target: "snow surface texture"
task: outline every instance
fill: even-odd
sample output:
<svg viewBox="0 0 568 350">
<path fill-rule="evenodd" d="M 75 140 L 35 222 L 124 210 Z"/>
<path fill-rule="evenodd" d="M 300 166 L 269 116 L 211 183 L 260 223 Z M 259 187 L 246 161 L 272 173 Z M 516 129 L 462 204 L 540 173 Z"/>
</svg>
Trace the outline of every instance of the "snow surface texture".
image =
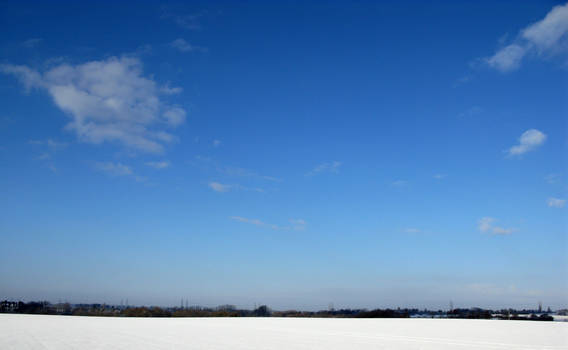
<svg viewBox="0 0 568 350">
<path fill-rule="evenodd" d="M 425 319 L 344 319 L 260 318 L 131 318 L 19 315 L 0 314 L 0 349 L 229 349 L 401 349 L 405 350 L 414 349 L 513 349 L 517 350 L 538 349 L 568 349 L 568 323 L 559 322 Z"/>
</svg>

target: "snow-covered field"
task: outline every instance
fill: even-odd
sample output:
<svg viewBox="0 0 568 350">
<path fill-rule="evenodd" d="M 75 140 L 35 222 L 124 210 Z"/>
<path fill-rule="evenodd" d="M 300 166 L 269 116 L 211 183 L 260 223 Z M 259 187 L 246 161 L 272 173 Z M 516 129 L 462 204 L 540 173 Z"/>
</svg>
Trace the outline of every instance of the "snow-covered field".
<svg viewBox="0 0 568 350">
<path fill-rule="evenodd" d="M 538 349 L 568 349 L 568 323 L 562 322 L 507 321 L 489 320 L 405 319 L 332 319 L 260 318 L 113 318 L 0 314 L 0 349 L 227 349 L 405 349 L 513 349 L 517 350 Z"/>
</svg>

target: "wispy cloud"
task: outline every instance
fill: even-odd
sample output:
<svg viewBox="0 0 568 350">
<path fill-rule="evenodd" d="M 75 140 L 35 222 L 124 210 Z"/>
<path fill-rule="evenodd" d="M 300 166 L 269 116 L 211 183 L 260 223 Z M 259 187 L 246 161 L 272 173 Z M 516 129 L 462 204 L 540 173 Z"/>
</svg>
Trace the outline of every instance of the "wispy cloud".
<svg viewBox="0 0 568 350">
<path fill-rule="evenodd" d="M 57 172 L 57 168 L 55 164 L 55 157 L 56 153 L 63 149 L 67 147 L 67 143 L 61 142 L 56 141 L 52 139 L 45 140 L 31 140 L 27 142 L 32 145 L 39 146 L 42 152 L 35 158 L 38 160 L 45 161 L 49 169 L 53 172 Z"/>
<path fill-rule="evenodd" d="M 173 95 L 180 94 L 183 90 L 183 88 L 179 87 L 172 87 L 168 84 L 166 84 L 160 88 L 160 92 L 167 95 Z"/>
<path fill-rule="evenodd" d="M 447 174 L 436 174 L 432 176 L 434 177 L 432 178 L 439 180 L 443 179 L 447 177 Z"/>
<path fill-rule="evenodd" d="M 210 182 L 208 185 L 210 188 L 217 192 L 227 192 L 234 186 L 230 185 L 224 184 L 217 182 Z"/>
<path fill-rule="evenodd" d="M 400 180 L 396 180 L 392 182 L 391 181 L 391 185 L 395 187 L 402 187 L 407 185 L 408 183 L 408 181 L 399 179 Z"/>
<path fill-rule="evenodd" d="M 60 64 L 42 73 L 27 66 L 6 64 L 0 65 L 0 72 L 16 76 L 28 91 L 33 88 L 45 90 L 52 98 L 56 106 L 72 119 L 66 126 L 67 130 L 73 131 L 81 141 L 94 144 L 109 142 L 117 142 L 130 149 L 154 153 L 164 152 L 164 144 L 172 142 L 175 138 L 170 131 L 184 122 L 186 113 L 184 109 L 161 100 L 157 83 L 151 78 L 142 76 L 142 64 L 139 59 L 132 57 L 112 57 L 99 61 L 91 61 L 80 65 Z"/>
<path fill-rule="evenodd" d="M 566 202 L 566 200 L 564 199 L 554 198 L 552 197 L 547 199 L 547 204 L 549 207 L 558 208 L 562 208 L 565 206 Z"/>
<path fill-rule="evenodd" d="M 306 225 L 306 221 L 302 219 L 290 219 L 289 222 L 295 225 Z"/>
<path fill-rule="evenodd" d="M 126 176 L 133 175 L 133 170 L 128 166 L 118 162 L 117 163 L 113 162 L 97 162 L 95 165 L 96 169 L 105 173 L 112 176 Z"/>
<path fill-rule="evenodd" d="M 526 57 L 530 55 L 537 57 L 549 57 L 562 54 L 565 55 L 568 51 L 568 4 L 553 7 L 543 19 L 523 29 L 511 44 L 505 46 L 499 50 L 492 56 L 484 59 L 485 63 L 492 68 L 504 72 L 508 72 L 513 71 L 519 68 Z"/>
<path fill-rule="evenodd" d="M 456 80 L 452 86 L 454 88 L 456 88 L 460 86 L 470 82 L 472 80 L 472 76 L 470 75 L 466 75 Z"/>
<path fill-rule="evenodd" d="M 169 161 L 155 161 L 151 162 L 146 162 L 145 165 L 157 169 L 163 169 L 167 168 L 171 165 Z"/>
<path fill-rule="evenodd" d="M 561 174 L 554 173 L 548 174 L 550 175 L 545 176 L 545 181 L 550 184 L 554 184 L 559 182 L 561 178 Z"/>
<path fill-rule="evenodd" d="M 255 225 L 260 227 L 264 227 L 269 228 L 273 230 L 290 230 L 291 228 L 290 226 L 281 226 L 274 224 L 269 224 L 262 221 L 258 219 L 254 219 L 238 216 L 230 216 L 229 218 L 232 220 L 244 223 Z M 293 221 L 297 223 L 300 220 L 304 224 L 295 224 L 293 228 L 295 230 L 301 230 L 305 229 L 306 222 L 302 219 L 290 219 L 290 223 Z"/>
<path fill-rule="evenodd" d="M 177 49 L 178 51 L 186 53 L 187 52 L 206 52 L 207 48 L 199 46 L 193 45 L 188 42 L 182 38 L 178 38 L 171 42 L 169 45 L 173 48 Z"/>
<path fill-rule="evenodd" d="M 224 184 L 217 182 L 209 182 L 208 186 L 213 190 L 217 192 L 222 192 L 220 193 L 228 192 L 232 190 L 239 190 L 246 191 L 261 192 L 261 193 L 265 192 L 264 189 L 256 187 L 248 187 L 237 184 Z"/>
<path fill-rule="evenodd" d="M 21 43 L 22 46 L 29 49 L 33 48 L 40 44 L 43 40 L 40 38 L 30 38 Z"/>
<path fill-rule="evenodd" d="M 176 127 L 184 123 L 186 117 L 186 113 L 185 110 L 179 107 L 171 107 L 163 113 L 163 117 L 168 124 L 172 127 Z"/>
<path fill-rule="evenodd" d="M 213 147 L 218 147 L 222 145 L 222 141 L 217 139 L 213 140 L 213 144 L 212 142 Z"/>
<path fill-rule="evenodd" d="M 230 219 L 241 222 L 246 223 L 248 223 L 259 226 L 263 226 L 266 225 L 265 223 L 260 220 L 256 219 L 251 219 L 243 217 L 237 216 L 231 216 Z"/>
<path fill-rule="evenodd" d="M 213 170 L 219 173 L 227 176 L 240 177 L 246 177 L 263 180 L 274 182 L 279 182 L 283 180 L 276 177 L 263 175 L 249 169 L 239 167 L 229 166 L 221 164 L 210 157 L 202 156 L 196 156 L 194 162 L 190 163 L 204 170 Z"/>
<path fill-rule="evenodd" d="M 505 47 L 498 51 L 495 55 L 491 57 L 486 59 L 487 64 L 492 67 L 503 72 L 506 72 L 518 69 L 520 66 L 521 61 L 525 54 L 527 49 L 524 47 L 517 44 L 512 44 Z"/>
<path fill-rule="evenodd" d="M 217 164 L 216 169 L 218 172 L 229 176 L 246 177 L 258 178 L 267 179 L 267 177 L 259 175 L 254 171 L 247 169 L 239 167 L 229 166 L 218 165 Z"/>
<path fill-rule="evenodd" d="M 531 129 L 524 132 L 519 139 L 519 144 L 511 147 L 508 151 L 508 154 L 512 156 L 521 155 L 527 152 L 535 149 L 546 141 L 547 136 L 539 130 Z"/>
<path fill-rule="evenodd" d="M 46 146 L 48 150 L 52 152 L 56 152 L 68 146 L 68 144 L 63 142 L 59 142 L 52 139 L 49 139 L 45 140 L 31 140 L 27 143 L 37 145 L 42 145 Z"/>
<path fill-rule="evenodd" d="M 513 233 L 516 230 L 513 228 L 507 228 L 497 227 L 493 227 L 492 229 L 494 234 L 503 235 L 505 235 Z"/>
<path fill-rule="evenodd" d="M 293 219 L 289 219 L 290 224 L 291 224 L 293 229 L 296 230 L 301 231 L 305 230 L 307 223 L 304 219 L 295 218 L 297 219 L 291 218 Z"/>
<path fill-rule="evenodd" d="M 477 106 L 474 106 L 458 114 L 458 117 L 461 118 L 468 118 L 473 117 L 480 114 L 484 111 L 481 107 Z"/>
<path fill-rule="evenodd" d="M 421 231 L 420 229 L 414 228 L 408 228 L 404 229 L 404 232 L 409 233 L 420 233 Z"/>
<path fill-rule="evenodd" d="M 267 176 L 261 175 L 259 177 L 266 180 L 274 182 L 281 182 L 282 180 L 282 179 L 275 177 L 271 176 Z"/>
<path fill-rule="evenodd" d="M 175 13 L 166 8 L 161 17 L 163 19 L 167 19 L 171 20 L 175 23 L 180 27 L 184 29 L 193 30 L 199 30 L 202 28 L 200 20 L 205 14 L 205 12 L 202 12 L 190 14 L 183 14 Z"/>
<path fill-rule="evenodd" d="M 307 173 L 306 172 L 305 176 L 313 176 L 318 174 L 327 172 L 330 173 L 338 173 L 340 168 L 342 164 L 342 162 L 338 161 L 334 161 L 332 162 L 327 162 L 319 164 Z"/>
<path fill-rule="evenodd" d="M 495 219 L 490 217 L 484 217 L 479 220 L 478 221 L 478 227 L 481 232 L 486 232 L 490 230 L 491 228 L 492 223 L 496 220 Z"/>
<path fill-rule="evenodd" d="M 478 228 L 480 232 L 485 233 L 492 233 L 498 235 L 505 235 L 510 234 L 516 231 L 516 229 L 512 228 L 504 228 L 499 226 L 495 226 L 494 224 L 497 220 L 491 217 L 484 217 L 479 220 L 478 221 Z"/>
</svg>

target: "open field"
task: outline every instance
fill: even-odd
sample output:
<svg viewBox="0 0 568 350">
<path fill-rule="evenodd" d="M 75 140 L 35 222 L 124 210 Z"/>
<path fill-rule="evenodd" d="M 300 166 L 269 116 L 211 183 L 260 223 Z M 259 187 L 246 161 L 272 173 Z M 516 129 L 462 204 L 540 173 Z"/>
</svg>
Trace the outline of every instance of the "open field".
<svg viewBox="0 0 568 350">
<path fill-rule="evenodd" d="M 258 318 L 112 318 L 34 315 L 15 315 L 1 314 L 0 319 L 0 349 L 12 349 L 327 349 L 514 349 L 518 350 L 539 349 L 568 349 L 568 323 L 559 322 L 425 319 L 338 319 Z"/>
</svg>

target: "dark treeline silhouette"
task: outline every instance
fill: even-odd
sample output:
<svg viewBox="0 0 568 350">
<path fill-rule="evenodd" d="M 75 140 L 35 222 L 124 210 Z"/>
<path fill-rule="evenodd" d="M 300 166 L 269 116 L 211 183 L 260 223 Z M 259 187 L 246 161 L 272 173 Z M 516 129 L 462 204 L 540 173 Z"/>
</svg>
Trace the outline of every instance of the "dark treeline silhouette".
<svg viewBox="0 0 568 350">
<path fill-rule="evenodd" d="M 367 310 L 359 309 L 341 309 L 337 310 L 333 310 L 309 311 L 288 310 L 286 311 L 274 311 L 271 316 L 278 317 L 306 317 L 329 318 L 345 318 L 354 317 L 358 314 Z"/>
<path fill-rule="evenodd" d="M 181 307 L 170 308 L 137 306 L 123 306 L 100 304 L 76 304 L 62 303 L 52 304 L 46 301 L 38 302 L 33 301 L 25 303 L 21 301 L 15 302 L 5 300 L 0 303 L 0 313 L 38 314 L 55 315 L 98 316 L 148 317 L 265 317 L 272 316 L 272 312 L 268 306 L 262 305 L 253 310 L 238 309 L 234 306 L 230 305 L 226 305 L 215 308 L 189 307 L 185 308 Z"/>
<path fill-rule="evenodd" d="M 190 307 L 173 307 L 167 308 L 155 307 L 96 304 L 78 304 L 62 303 L 52 304 L 46 301 L 18 302 L 4 300 L 0 304 L 0 313 L 39 314 L 58 315 L 95 316 L 137 317 L 288 317 L 341 318 L 408 318 L 412 317 L 431 318 L 489 319 L 529 320 L 538 321 L 552 321 L 553 317 L 549 315 L 550 309 L 545 313 L 534 310 L 516 310 L 512 309 L 492 310 L 477 308 L 456 308 L 447 312 L 440 310 L 399 309 L 348 309 L 313 311 L 300 311 L 296 310 L 276 311 L 271 310 L 268 306 L 262 305 L 252 310 L 240 309 L 232 305 L 225 305 L 214 308 Z"/>
<path fill-rule="evenodd" d="M 384 310 L 378 309 L 368 311 L 363 311 L 356 315 L 356 317 L 361 318 L 410 318 L 410 313 L 406 310 L 394 310 L 388 309 Z"/>
<path fill-rule="evenodd" d="M 450 311 L 447 314 L 449 318 L 455 318 L 478 319 L 491 319 L 492 317 L 493 311 L 489 310 L 479 309 L 481 308 L 461 309 L 457 308 Z"/>
</svg>

